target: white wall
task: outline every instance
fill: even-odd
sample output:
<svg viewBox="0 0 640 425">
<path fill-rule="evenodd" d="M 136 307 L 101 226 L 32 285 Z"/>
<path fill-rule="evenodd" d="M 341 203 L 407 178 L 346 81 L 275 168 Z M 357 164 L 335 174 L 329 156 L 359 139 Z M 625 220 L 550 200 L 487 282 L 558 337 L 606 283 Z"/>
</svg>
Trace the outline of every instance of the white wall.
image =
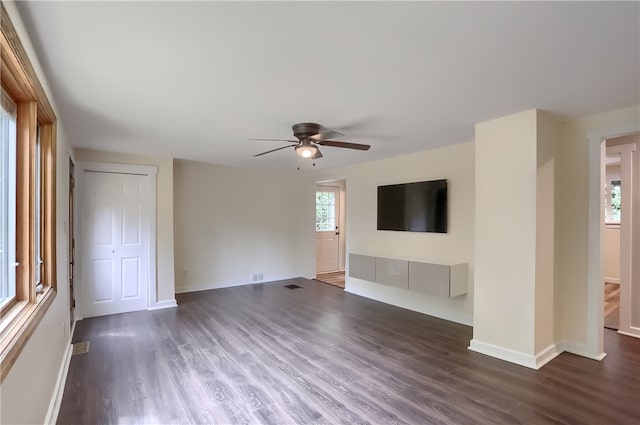
<svg viewBox="0 0 640 425">
<path fill-rule="evenodd" d="M 76 161 L 85 161 L 156 166 L 158 170 L 157 180 L 156 255 L 157 253 L 156 270 L 157 280 L 156 284 L 157 298 L 156 302 L 170 301 L 174 299 L 175 290 L 174 275 L 174 240 L 173 217 L 173 159 L 169 158 L 135 155 L 79 149 L 75 149 L 75 155 Z M 82 217 L 77 217 L 78 223 Z M 79 271 L 77 278 L 81 278 Z"/>
<path fill-rule="evenodd" d="M 474 143 L 465 143 L 444 148 L 331 170 L 322 171 L 315 174 L 315 181 L 331 179 L 346 179 L 347 241 L 347 253 L 378 254 L 394 258 L 457 261 L 469 263 L 469 281 L 468 294 L 451 299 L 438 298 L 346 276 L 346 290 L 356 294 L 412 310 L 471 326 L 473 314 L 473 282 L 474 262 L 473 249 L 474 227 Z M 449 230 L 447 234 L 381 231 L 377 231 L 377 186 L 389 184 L 430 180 L 448 179 Z"/>
<path fill-rule="evenodd" d="M 57 243 L 57 295 L 45 315 L 25 346 L 0 387 L 0 424 L 38 424 L 44 422 L 53 397 L 59 372 L 70 344 L 69 319 L 68 244 L 67 226 L 68 222 L 68 172 L 69 150 L 68 141 L 65 135 L 63 118 L 58 115 L 57 154 L 56 219 Z M 57 112 L 57 107 L 28 36 L 13 2 L 3 1 L 7 11 L 24 47 L 53 107 Z"/>
<path fill-rule="evenodd" d="M 301 276 L 311 278 L 315 276 L 314 204 L 315 200 L 313 183 L 295 171 L 282 173 L 221 166 L 190 161 L 176 160 L 174 187 L 176 288 L 178 292 L 185 292 L 251 283 L 251 273 L 263 271 L 265 282 Z"/>
</svg>

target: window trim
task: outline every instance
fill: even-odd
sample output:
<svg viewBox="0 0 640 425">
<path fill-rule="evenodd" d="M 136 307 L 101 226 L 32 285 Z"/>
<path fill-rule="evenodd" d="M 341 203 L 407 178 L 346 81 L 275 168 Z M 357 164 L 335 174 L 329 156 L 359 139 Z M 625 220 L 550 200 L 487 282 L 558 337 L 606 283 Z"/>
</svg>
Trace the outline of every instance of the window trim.
<svg viewBox="0 0 640 425">
<path fill-rule="evenodd" d="M 16 270 L 16 298 L 2 308 L 0 320 L 0 383 L 3 381 L 47 311 L 56 295 L 56 116 L 5 8 L 4 4 L 0 2 L 0 55 L 2 70 L 0 76 L 3 89 L 17 103 L 17 143 L 21 145 L 16 160 L 16 221 L 16 259 L 20 264 Z M 34 234 L 35 206 L 33 195 L 35 187 L 34 177 L 36 130 L 39 125 L 41 129 L 40 141 L 42 154 L 41 163 L 43 177 L 41 201 L 42 228 L 41 249 L 44 262 L 42 280 L 45 287 L 42 293 L 36 294 L 34 281 L 36 265 L 33 260 L 35 252 Z"/>
</svg>

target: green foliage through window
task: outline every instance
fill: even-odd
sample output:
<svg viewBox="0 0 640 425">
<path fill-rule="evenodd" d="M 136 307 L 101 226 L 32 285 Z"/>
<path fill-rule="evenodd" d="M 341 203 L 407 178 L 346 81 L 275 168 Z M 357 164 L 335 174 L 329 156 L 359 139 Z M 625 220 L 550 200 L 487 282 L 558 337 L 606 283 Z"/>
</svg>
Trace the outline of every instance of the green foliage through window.
<svg viewBox="0 0 640 425">
<path fill-rule="evenodd" d="M 332 192 L 316 191 L 316 231 L 332 231 L 336 229 L 335 216 L 336 194 Z"/>
</svg>

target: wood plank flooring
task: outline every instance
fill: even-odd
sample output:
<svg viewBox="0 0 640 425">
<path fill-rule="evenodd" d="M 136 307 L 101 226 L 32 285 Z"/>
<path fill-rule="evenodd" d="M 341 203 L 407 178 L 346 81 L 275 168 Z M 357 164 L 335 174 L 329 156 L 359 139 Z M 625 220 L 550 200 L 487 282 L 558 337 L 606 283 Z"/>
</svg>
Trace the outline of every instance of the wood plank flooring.
<svg viewBox="0 0 640 425">
<path fill-rule="evenodd" d="M 538 372 L 469 351 L 467 347 L 472 334 L 471 328 L 362 298 L 325 284 L 303 278 L 285 281 L 179 295 L 177 309 L 123 314 L 79 321 L 73 342 L 87 340 L 92 344 L 89 353 L 72 357 L 59 417 L 58 424 L 114 424 L 118 423 L 207 424 L 519 424 L 637 424 L 640 420 L 640 340 L 618 336 L 614 331 L 604 330 L 608 357 L 599 362 L 564 353 Z M 300 289 L 285 289 L 283 285 L 296 283 Z"/>
<path fill-rule="evenodd" d="M 344 270 L 339 272 L 335 272 L 318 274 L 316 276 L 316 280 L 335 286 L 345 289 L 345 274 Z"/>
<path fill-rule="evenodd" d="M 604 326 L 607 328 L 617 330 L 619 329 L 619 310 L 620 288 L 620 284 L 605 282 L 605 287 Z"/>
</svg>

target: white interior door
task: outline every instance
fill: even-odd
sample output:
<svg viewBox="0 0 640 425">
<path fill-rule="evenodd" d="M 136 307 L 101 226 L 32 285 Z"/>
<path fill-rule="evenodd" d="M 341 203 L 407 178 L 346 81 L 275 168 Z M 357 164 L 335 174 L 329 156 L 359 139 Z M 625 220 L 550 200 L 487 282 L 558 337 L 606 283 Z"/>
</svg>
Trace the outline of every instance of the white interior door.
<svg viewBox="0 0 640 425">
<path fill-rule="evenodd" d="M 339 211 L 340 188 L 329 186 L 317 186 L 316 193 L 316 273 L 322 273 L 331 272 L 339 270 L 340 222 Z"/>
<path fill-rule="evenodd" d="M 148 206 L 149 176 L 142 175 L 84 171 L 83 214 L 83 229 L 84 249 L 82 273 L 84 318 L 146 309 L 148 305 L 150 219 L 150 210 Z"/>
</svg>

